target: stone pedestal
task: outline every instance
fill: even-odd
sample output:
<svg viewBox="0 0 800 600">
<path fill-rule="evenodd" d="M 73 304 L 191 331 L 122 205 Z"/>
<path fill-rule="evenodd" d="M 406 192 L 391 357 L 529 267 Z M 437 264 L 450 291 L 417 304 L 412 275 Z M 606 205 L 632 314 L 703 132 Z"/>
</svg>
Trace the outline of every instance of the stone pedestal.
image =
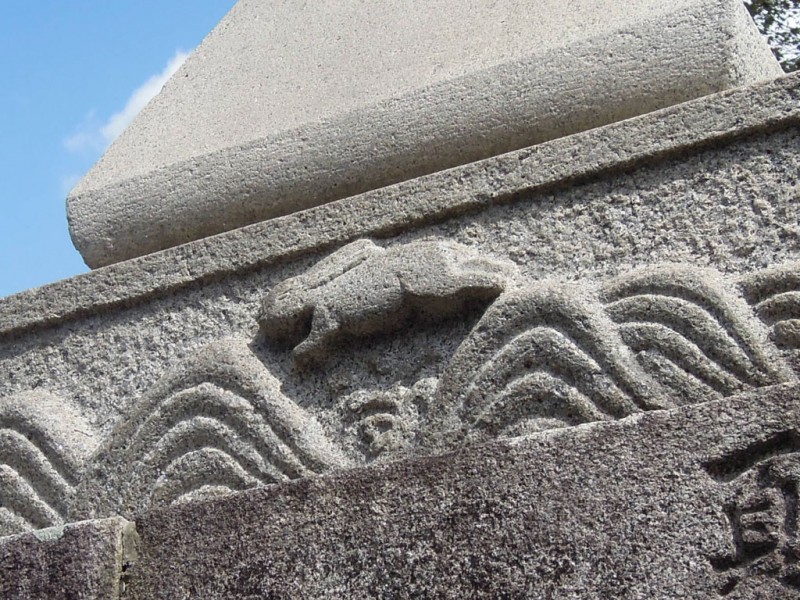
<svg viewBox="0 0 800 600">
<path fill-rule="evenodd" d="M 331 61 L 319 63 L 320 93 L 281 114 L 253 109 L 248 96 L 231 96 L 223 119 L 206 115 L 222 92 L 261 84 L 260 76 L 300 77 L 263 47 L 233 52 L 265 27 L 291 22 L 295 4 L 241 2 L 73 194 L 69 204 L 73 233 L 91 264 L 117 264 L 0 301 L 0 535 L 1 587 L 9 598 L 51 597 L 50 572 L 87 573 L 85 587 L 73 576 L 63 597 L 186 598 L 385 597 L 719 598 L 800 597 L 796 543 L 800 297 L 800 127 L 800 77 L 769 78 L 775 67 L 738 3 L 714 1 L 670 5 L 586 3 L 563 24 L 564 39 L 512 2 L 484 3 L 447 25 L 443 3 L 408 2 L 407 10 L 432 17 L 416 34 L 384 15 L 393 43 L 414 34 L 420 45 L 362 49 L 377 70 L 346 95 L 324 96 L 339 84 L 323 74 L 357 75 L 332 48 L 350 48 L 372 13 L 358 13 L 339 40 L 319 38 Z M 169 130 L 157 145 L 150 135 L 180 106 L 194 106 L 197 128 Z M 313 30 L 363 4 L 322 3 L 304 21 Z M 595 79 L 542 56 L 571 60 L 590 52 L 607 72 Z M 591 5 L 610 14 L 589 41 L 573 37 Z M 475 58 L 472 31 L 481 23 L 496 34 Z M 65 527 L 92 550 L 77 558 L 56 528 Z M 637 43 L 674 49 L 640 61 Z M 390 66 L 417 58 L 420 79 Z M 230 125 L 230 134 L 208 148 L 203 137 Z M 695 47 L 708 32 L 726 43 Z M 543 43 L 535 53 L 523 42 L 535 34 Z M 442 91 L 464 89 L 463 106 Z M 300 61 L 303 36 L 286 56 Z M 188 136 L 184 146 L 166 149 L 178 134 Z M 253 124 L 245 140 L 241 120 L 250 114 Z M 221 73 L 235 59 L 244 68 Z"/>
<path fill-rule="evenodd" d="M 438 0 L 406 0 L 402 2 L 321 0 L 300 6 L 294 1 L 241 0 L 68 197 L 70 228 L 75 244 L 91 267 L 102 266 L 430 173 L 603 125 L 719 91 L 776 77 L 782 73 L 739 0 L 617 1 L 601 0 L 540 0 L 535 6 L 516 0 L 453 2 Z"/>
<path fill-rule="evenodd" d="M 629 418 L 616 423 L 592 425 L 461 449 L 441 456 L 403 461 L 241 494 L 213 502 L 193 504 L 155 512 L 136 524 L 142 537 L 139 561 L 130 569 L 130 598 L 520 598 L 796 598 L 800 593 L 795 523 L 800 475 L 799 387 L 779 386 L 754 395 Z"/>
</svg>

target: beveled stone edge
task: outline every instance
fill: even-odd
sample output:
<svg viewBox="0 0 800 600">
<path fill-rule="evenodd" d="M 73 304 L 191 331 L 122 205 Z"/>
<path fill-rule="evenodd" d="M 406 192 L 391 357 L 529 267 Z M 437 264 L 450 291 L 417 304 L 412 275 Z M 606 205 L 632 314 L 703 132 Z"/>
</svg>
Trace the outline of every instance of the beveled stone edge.
<svg viewBox="0 0 800 600">
<path fill-rule="evenodd" d="M 32 548 L 40 544 L 55 547 L 56 558 L 68 559 L 69 563 L 79 565 L 87 560 L 83 555 L 74 555 L 62 540 L 67 534 L 74 536 L 84 533 L 95 538 L 107 538 L 111 541 L 113 554 L 106 554 L 107 563 L 93 565 L 110 569 L 108 583 L 109 600 L 118 599 L 125 589 L 128 569 L 137 562 L 140 540 L 135 523 L 120 516 L 109 516 L 102 518 L 70 522 L 57 526 L 6 536 L 0 536 L 0 548 Z M 39 565 L 49 572 L 62 565 L 51 563 Z M 86 591 L 73 589 L 74 592 Z"/>
<path fill-rule="evenodd" d="M 710 94 L 778 76 L 783 73 L 739 0 L 706 0 L 696 6 L 641 21 L 632 37 L 623 26 L 571 45 L 568 54 L 557 48 L 528 54 L 372 104 L 356 107 L 311 123 L 153 169 L 128 178 L 105 181 L 100 164 L 66 198 L 70 235 L 89 267 L 97 268 L 297 211 L 626 119 Z M 707 17 L 718 23 L 713 27 L 698 27 Z M 631 69 L 631 57 L 639 57 L 640 66 Z M 89 184 L 100 176 L 103 185 Z"/>
<path fill-rule="evenodd" d="M 453 464 L 475 463 L 470 456 L 500 456 L 507 454 L 554 450 L 566 438 L 584 439 L 588 436 L 608 435 L 622 439 L 631 430 L 670 428 L 678 421 L 693 422 L 700 415 L 713 413 L 721 427 L 741 414 L 743 422 L 738 433 L 744 438 L 758 431 L 765 423 L 759 412 L 774 411 L 779 414 L 795 414 L 800 398 L 800 383 L 790 382 L 741 392 L 733 396 L 674 408 L 640 412 L 614 421 L 597 421 L 532 433 L 514 437 L 497 438 L 443 449 L 434 453 L 412 455 L 381 463 L 374 463 L 232 492 L 217 498 L 209 498 L 154 508 L 137 515 L 137 523 L 176 517 L 199 510 L 222 508 L 244 502 L 268 501 L 285 496 L 302 495 L 305 502 L 309 491 L 330 488 L 350 479 L 375 480 L 401 479 L 404 473 L 422 467 L 445 471 L 452 469 Z M 702 463 L 713 464 L 713 452 L 728 451 L 727 446 L 736 447 L 733 439 L 727 444 L 715 449 L 709 447 Z M 775 419 L 765 424 L 775 427 L 776 422 L 786 424 L 785 420 Z"/>
<path fill-rule="evenodd" d="M 800 73 L 759 84 L 718 93 L 634 118 L 421 177 L 130 260 L 0 299 L 0 338 L 7 338 L 120 308 L 128 307 L 190 287 L 295 259 L 314 251 L 323 251 L 364 236 L 385 237 L 498 204 L 514 202 L 517 197 L 565 187 L 666 160 L 679 154 L 726 145 L 748 136 L 800 125 Z"/>
</svg>

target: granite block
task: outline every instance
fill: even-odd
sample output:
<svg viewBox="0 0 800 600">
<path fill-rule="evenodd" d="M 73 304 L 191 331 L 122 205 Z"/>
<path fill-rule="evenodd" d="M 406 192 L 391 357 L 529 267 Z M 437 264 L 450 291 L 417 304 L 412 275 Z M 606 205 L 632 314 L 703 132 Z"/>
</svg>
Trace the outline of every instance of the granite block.
<svg viewBox="0 0 800 600">
<path fill-rule="evenodd" d="M 457 11 L 448 1 L 410 0 L 396 4 L 367 0 L 348 2 L 321 0 L 310 4 L 241 0 L 70 194 L 68 212 L 73 241 L 91 267 L 102 266 L 430 173 L 628 118 L 719 91 L 779 76 L 782 71 L 739 0 L 635 0 L 622 4 L 610 0 L 540 1 L 534 10 L 520 0 L 472 1 Z"/>
<path fill-rule="evenodd" d="M 137 523 L 142 539 L 139 560 L 130 570 L 129 599 L 239 598 L 537 598 L 782 599 L 800 598 L 797 537 L 798 485 L 800 481 L 800 387 L 775 386 L 752 394 L 669 411 L 657 411 L 611 423 L 600 423 L 468 447 L 436 457 L 418 458 L 245 492 L 222 499 L 157 510 Z"/>
<path fill-rule="evenodd" d="M 126 572 L 135 559 L 137 539 L 133 524 L 119 518 L 111 518 L 106 520 L 74 523 L 0 539 L 0 597 L 6 600 L 118 600 L 125 587 Z"/>
<path fill-rule="evenodd" d="M 729 92 L 348 199 L 104 269 L 0 301 L 0 439 L 3 505 L 3 534 L 73 520 L 119 515 L 132 520 L 152 509 L 339 470 L 436 453 L 462 445 L 708 402 L 798 379 L 800 368 L 800 281 L 798 76 L 790 76 L 767 84 Z M 41 417 L 53 403 L 80 428 L 67 428 Z"/>
</svg>

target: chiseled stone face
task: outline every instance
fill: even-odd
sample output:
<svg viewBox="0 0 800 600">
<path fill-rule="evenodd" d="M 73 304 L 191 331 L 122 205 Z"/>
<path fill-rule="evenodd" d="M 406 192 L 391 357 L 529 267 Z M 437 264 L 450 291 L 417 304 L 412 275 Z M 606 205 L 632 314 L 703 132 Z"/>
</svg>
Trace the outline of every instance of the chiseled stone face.
<svg viewBox="0 0 800 600">
<path fill-rule="evenodd" d="M 141 541 L 139 560 L 130 571 L 129 598 L 142 600 L 180 598 L 188 593 L 205 598 L 438 598 L 679 599 L 793 600 L 800 597 L 797 518 L 800 477 L 800 388 L 777 386 L 744 396 L 667 411 L 653 412 L 611 423 L 599 423 L 469 447 L 441 456 L 412 459 L 249 492 L 214 501 L 158 510 L 136 521 Z"/>
<path fill-rule="evenodd" d="M 413 242 L 385 250 L 362 240 L 341 249 L 307 272 L 281 284 L 266 296 L 260 322 L 263 335 L 300 331 L 295 321 L 300 314 L 310 324 L 284 348 L 296 344 L 290 359 L 296 373 L 280 372 L 260 346 L 235 337 L 202 347 L 149 390 L 89 462 L 73 507 L 77 515 L 140 514 L 154 505 L 180 503 L 216 494 L 419 453 L 432 453 L 454 445 L 632 416 L 643 411 L 673 409 L 798 380 L 792 364 L 800 343 L 796 325 L 800 318 L 800 262 L 792 262 L 731 279 L 714 270 L 682 265 L 653 265 L 600 282 L 527 281 L 514 276 L 516 269 L 481 257 L 452 242 Z M 356 354 L 363 339 L 392 337 L 400 322 L 450 320 L 472 295 L 480 300 L 476 323 L 448 358 L 421 364 L 424 355 L 401 354 L 405 378 L 395 369 L 388 368 L 387 387 L 367 383 L 358 360 L 341 362 L 341 355 Z M 326 363 L 337 359 L 358 389 L 330 397 L 339 427 L 324 429 L 287 382 L 326 372 Z M 387 345 L 378 343 L 367 354 L 374 368 Z"/>
<path fill-rule="evenodd" d="M 797 527 L 800 475 L 800 386 L 792 384 L 773 386 L 731 398 L 532 435 L 468 446 L 442 455 L 414 458 L 246 491 L 207 502 L 190 502 L 141 514 L 135 525 L 119 518 L 70 524 L 0 539 L 0 594 L 10 600 L 70 598 L 150 600 L 180 598 L 461 598 L 670 598 L 758 600 L 766 597 L 789 600 L 800 597 Z"/>
<path fill-rule="evenodd" d="M 800 79 L 796 76 L 673 106 L 679 102 L 776 75 L 777 67 L 738 0 L 608 1 L 482 2 L 456 11 L 452 2 L 261 2 L 242 0 L 69 198 L 72 237 L 92 266 L 136 259 L 0 303 L 0 598 L 323 597 L 800 598 L 800 382 Z M 311 207 L 303 212 L 209 238 L 202 237 Z"/>
<path fill-rule="evenodd" d="M 739 90 L 492 159 L 125 263 L 0 302 L 0 512 L 4 533 L 117 514 L 134 519 L 154 508 L 212 498 L 239 490 L 549 430 L 628 418 L 646 412 L 677 409 L 794 382 L 798 375 L 800 229 L 797 76 L 754 88 Z M 748 508 L 760 501 L 755 497 L 741 499 Z"/>
<path fill-rule="evenodd" d="M 319 0 L 313 2 L 241 0 L 71 193 L 68 200 L 70 231 L 77 247 L 90 267 L 102 266 L 412 178 L 628 118 L 719 91 L 779 76 L 782 71 L 739 0 L 571 0 L 539 0 L 535 6 L 520 0 L 471 1 L 465 4 L 439 0 L 407 0 L 402 2 Z"/>
<path fill-rule="evenodd" d="M 108 519 L 66 525 L 0 539 L 0 596 L 5 600 L 45 600 L 70 599 L 93 600 L 116 600 L 125 589 L 125 572 L 135 560 L 137 538 L 133 524 L 117 517 Z"/>
</svg>

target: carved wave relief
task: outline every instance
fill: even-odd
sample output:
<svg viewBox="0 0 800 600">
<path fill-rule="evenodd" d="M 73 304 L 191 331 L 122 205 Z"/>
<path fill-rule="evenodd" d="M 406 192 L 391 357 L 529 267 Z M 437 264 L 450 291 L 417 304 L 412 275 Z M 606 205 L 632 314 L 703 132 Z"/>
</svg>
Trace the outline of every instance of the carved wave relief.
<svg viewBox="0 0 800 600">
<path fill-rule="evenodd" d="M 68 517 L 85 463 L 94 451 L 99 441 L 93 429 L 80 413 L 64 400 L 44 391 L 33 391 L 0 398 L 0 536 L 63 524 Z"/>
<path fill-rule="evenodd" d="M 778 347 L 789 351 L 796 360 L 796 351 L 800 351 L 800 266 L 796 263 L 784 264 L 743 277 L 739 287 L 759 318 L 770 327 L 771 338 Z"/>
<path fill-rule="evenodd" d="M 601 281 L 524 280 L 514 265 L 451 242 L 422 241 L 384 249 L 364 239 L 336 251 L 303 274 L 278 284 L 264 296 L 258 322 L 264 336 L 279 343 L 268 352 L 253 340 L 229 338 L 202 348 L 167 372 L 148 390 L 99 448 L 91 431 L 79 447 L 72 423 L 83 423 L 78 416 L 52 420 L 65 403 L 39 395 L 8 398 L 0 408 L 11 415 L 0 439 L 4 465 L 0 471 L 0 514 L 6 531 L 58 523 L 67 515 L 80 518 L 118 514 L 133 516 L 149 508 L 224 494 L 418 452 L 429 452 L 469 440 L 518 435 L 547 429 L 622 418 L 639 412 L 713 400 L 752 389 L 796 380 L 792 353 L 800 348 L 800 266 L 794 263 L 734 278 L 711 269 L 682 265 L 655 265 Z M 465 310 L 477 307 L 476 323 L 435 370 L 421 368 L 419 377 L 393 380 L 389 372 L 386 385 L 345 390 L 314 414 L 304 407 L 310 403 L 287 379 L 290 375 L 320 385 L 328 374 L 325 363 L 369 338 L 391 339 L 416 321 L 447 329 Z M 274 352 L 291 354 L 292 373 L 275 363 Z M 39 413 L 19 417 L 37 406 Z M 407 360 L 427 360 L 421 354 Z"/>
<path fill-rule="evenodd" d="M 449 425 L 468 430 L 481 430 L 492 436 L 501 434 L 529 415 L 540 414 L 546 427 L 558 422 L 567 424 L 619 418 L 641 409 L 667 407 L 660 388 L 636 367 L 634 357 L 615 333 L 610 321 L 597 304 L 577 286 L 545 283 L 539 286 L 518 290 L 504 295 L 492 306 L 458 350 L 442 376 L 436 398 L 439 415 L 456 412 L 445 418 Z"/>
<path fill-rule="evenodd" d="M 796 376 L 770 338 L 769 331 L 740 292 L 736 281 L 729 281 L 717 271 L 682 265 L 657 265 L 602 282 L 563 283 L 546 281 L 526 284 L 499 297 L 461 346 L 444 372 L 437 395 L 438 427 L 461 433 L 456 438 L 482 433 L 491 437 L 622 417 L 644 410 L 665 408 L 717 399 L 751 389 L 795 380 Z M 796 272 L 796 266 L 787 266 L 779 272 L 785 278 Z"/>
<path fill-rule="evenodd" d="M 280 383 L 251 352 L 244 340 L 228 339 L 201 349 L 183 364 L 176 367 L 153 387 L 102 447 L 82 487 L 81 505 L 92 508 L 90 514 L 103 514 L 112 509 L 134 515 L 152 505 L 165 505 L 288 480 L 349 466 L 350 462 L 310 415 L 282 393 Z"/>
</svg>

